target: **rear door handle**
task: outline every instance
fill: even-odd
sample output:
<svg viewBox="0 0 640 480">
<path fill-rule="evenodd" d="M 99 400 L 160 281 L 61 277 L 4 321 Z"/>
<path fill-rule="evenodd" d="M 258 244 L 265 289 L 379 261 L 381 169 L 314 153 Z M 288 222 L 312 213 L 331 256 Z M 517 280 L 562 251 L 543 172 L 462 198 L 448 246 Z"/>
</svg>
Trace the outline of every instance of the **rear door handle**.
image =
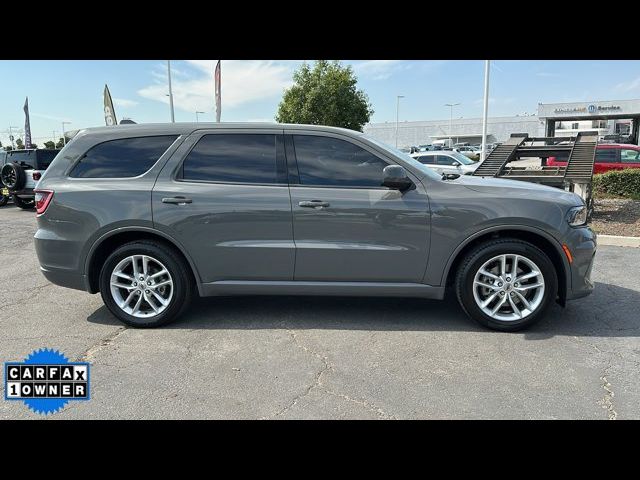
<svg viewBox="0 0 640 480">
<path fill-rule="evenodd" d="M 182 205 L 187 204 L 191 204 L 193 199 L 184 197 L 177 196 L 179 197 L 172 197 L 162 198 L 162 203 L 173 204 Z"/>
<path fill-rule="evenodd" d="M 318 200 L 313 200 L 309 201 L 300 201 L 299 204 L 300 207 L 313 208 L 318 208 L 329 207 L 331 203 L 327 202 Z"/>
</svg>

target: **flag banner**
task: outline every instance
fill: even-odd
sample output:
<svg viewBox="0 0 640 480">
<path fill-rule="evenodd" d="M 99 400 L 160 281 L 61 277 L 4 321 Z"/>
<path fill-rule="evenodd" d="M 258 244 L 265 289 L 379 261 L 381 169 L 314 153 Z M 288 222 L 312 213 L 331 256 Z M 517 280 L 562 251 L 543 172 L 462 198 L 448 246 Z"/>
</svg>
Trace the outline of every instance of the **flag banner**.
<svg viewBox="0 0 640 480">
<path fill-rule="evenodd" d="M 32 140 L 30 128 L 29 110 L 28 105 L 28 97 L 26 97 L 25 103 L 23 108 L 25 113 L 25 137 L 24 144 L 26 149 L 32 148 Z"/>
<path fill-rule="evenodd" d="M 104 109 L 105 121 L 107 126 L 117 125 L 117 122 L 115 112 L 112 101 L 111 95 L 107 85 L 105 83 L 104 96 Z"/>
<path fill-rule="evenodd" d="M 220 122 L 221 114 L 221 60 L 219 60 L 216 66 L 214 75 L 215 83 L 215 92 L 216 114 L 216 122 Z"/>
</svg>

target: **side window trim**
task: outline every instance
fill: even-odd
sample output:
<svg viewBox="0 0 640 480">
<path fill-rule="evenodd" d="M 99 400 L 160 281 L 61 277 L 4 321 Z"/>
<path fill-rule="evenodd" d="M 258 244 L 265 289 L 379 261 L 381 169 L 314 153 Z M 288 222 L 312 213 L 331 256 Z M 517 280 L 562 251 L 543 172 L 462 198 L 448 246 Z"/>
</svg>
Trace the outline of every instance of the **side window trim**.
<svg viewBox="0 0 640 480">
<path fill-rule="evenodd" d="M 378 187 L 373 186 L 341 185 L 310 185 L 300 183 L 299 169 L 295 147 L 293 140 L 293 135 L 308 136 L 314 136 L 326 138 L 330 138 L 344 141 L 363 149 L 380 160 L 388 165 L 392 165 L 388 159 L 382 156 L 366 145 L 354 141 L 349 137 L 324 132 L 301 130 L 285 130 L 285 138 L 288 137 L 291 144 L 290 150 L 287 150 L 287 161 L 289 162 L 289 154 L 292 153 L 295 159 L 295 169 L 289 164 L 289 186 L 293 187 L 316 188 L 353 189 L 378 190 L 389 190 L 389 187 L 380 186 Z"/>
<path fill-rule="evenodd" d="M 284 187 L 288 186 L 286 175 L 287 174 L 286 159 L 286 151 L 283 147 L 283 131 L 271 129 L 264 130 L 248 129 L 217 129 L 215 130 L 198 130 L 193 132 L 188 139 L 191 143 L 188 149 L 179 160 L 171 176 L 173 182 L 203 184 L 226 185 L 274 186 L 280 187 Z M 274 135 L 276 138 L 276 176 L 277 182 L 273 183 L 255 182 L 237 182 L 208 180 L 184 179 L 184 164 L 189 155 L 203 137 L 216 134 L 235 134 L 240 135 L 245 134 L 253 134 Z"/>
</svg>

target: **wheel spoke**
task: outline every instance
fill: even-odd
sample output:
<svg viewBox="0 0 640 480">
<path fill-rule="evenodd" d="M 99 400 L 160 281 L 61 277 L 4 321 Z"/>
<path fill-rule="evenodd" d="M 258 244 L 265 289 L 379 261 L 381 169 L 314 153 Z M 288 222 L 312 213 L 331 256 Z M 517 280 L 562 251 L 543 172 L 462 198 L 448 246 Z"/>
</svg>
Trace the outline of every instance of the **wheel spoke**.
<svg viewBox="0 0 640 480">
<path fill-rule="evenodd" d="M 150 305 L 154 311 L 154 312 L 158 313 L 159 312 L 159 308 L 151 301 L 151 297 L 149 297 L 145 292 L 144 297 L 146 303 Z"/>
<path fill-rule="evenodd" d="M 492 290 L 496 290 L 500 287 L 494 286 L 496 285 L 489 284 L 476 280 L 475 279 L 474 284 L 479 285 L 483 287 L 488 288 Z"/>
<path fill-rule="evenodd" d="M 139 275 L 139 272 L 137 263 L 137 259 L 135 255 L 132 257 L 133 273 L 135 278 L 137 279 Z"/>
<path fill-rule="evenodd" d="M 130 290 L 135 289 L 135 287 L 117 282 L 112 281 L 111 284 L 111 285 L 116 287 L 119 288 Z"/>
<path fill-rule="evenodd" d="M 519 291 L 526 291 L 535 288 L 541 287 L 544 285 L 541 283 L 533 283 L 535 284 L 530 284 L 522 285 L 518 287 L 514 287 L 514 290 Z"/>
<path fill-rule="evenodd" d="M 516 282 L 521 282 L 524 280 L 525 280 L 539 276 L 542 274 L 538 271 L 532 271 L 532 272 L 525 274 L 515 279 Z"/>
<path fill-rule="evenodd" d="M 172 285 L 172 280 L 165 280 L 167 281 L 160 282 L 156 284 L 153 285 L 154 288 L 163 287 L 161 286 L 168 285 Z"/>
<path fill-rule="evenodd" d="M 148 269 L 148 265 L 149 257 L 145 256 L 143 256 L 142 259 L 143 272 L 142 272 L 145 277 L 147 276 Z"/>
<path fill-rule="evenodd" d="M 135 291 L 132 291 L 127 297 L 121 304 L 121 308 L 127 307 L 129 304 L 131 300 L 135 295 Z"/>
<path fill-rule="evenodd" d="M 162 270 L 148 277 L 148 278 L 152 280 L 156 278 L 165 274 L 169 274 L 167 270 L 163 268 Z"/>
<path fill-rule="evenodd" d="M 517 275 L 518 260 L 519 256 L 518 255 L 514 255 L 513 265 L 512 268 L 512 273 L 511 275 L 514 279 Z"/>
<path fill-rule="evenodd" d="M 502 255 L 500 259 L 501 263 L 501 270 L 500 272 L 502 277 L 505 277 L 507 272 L 506 271 L 506 265 L 507 257 L 506 255 Z"/>
<path fill-rule="evenodd" d="M 485 308 L 497 297 L 499 293 L 497 292 L 495 292 L 481 304 L 481 308 Z"/>
<path fill-rule="evenodd" d="M 490 314 L 495 315 L 496 313 L 504 304 L 506 302 L 507 296 L 505 295 L 496 305 L 492 310 Z"/>
<path fill-rule="evenodd" d="M 159 301 L 161 305 L 166 306 L 167 302 L 166 299 L 165 299 L 156 292 L 152 290 L 151 291 L 151 292 L 154 296 Z"/>
<path fill-rule="evenodd" d="M 499 277 L 496 275 L 484 269 L 481 269 L 479 272 L 480 274 L 488 277 L 494 280 L 499 280 Z"/>
<path fill-rule="evenodd" d="M 512 295 L 508 295 L 509 302 L 515 314 L 516 312 L 521 319 L 522 317 L 522 313 L 518 307 L 516 305 L 511 296 Z"/>
<path fill-rule="evenodd" d="M 517 291 L 516 290 L 516 294 L 522 302 L 523 304 L 529 311 L 533 311 L 533 309 L 531 305 L 527 299 L 520 293 Z"/>
<path fill-rule="evenodd" d="M 116 276 L 132 282 L 134 281 L 134 278 L 120 271 L 117 271 L 112 274 Z"/>
<path fill-rule="evenodd" d="M 134 314 L 138 312 L 141 305 L 143 299 L 143 295 L 139 295 L 138 299 L 132 311 L 132 314 Z"/>
</svg>

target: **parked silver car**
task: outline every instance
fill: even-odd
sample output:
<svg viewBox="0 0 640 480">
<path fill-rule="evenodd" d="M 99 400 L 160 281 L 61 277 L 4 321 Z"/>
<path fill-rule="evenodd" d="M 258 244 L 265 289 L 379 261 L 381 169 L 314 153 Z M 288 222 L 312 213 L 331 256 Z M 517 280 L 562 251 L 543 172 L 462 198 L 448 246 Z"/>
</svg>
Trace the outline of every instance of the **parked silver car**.
<svg viewBox="0 0 640 480">
<path fill-rule="evenodd" d="M 441 174 L 447 174 L 470 175 L 478 168 L 479 163 L 475 162 L 459 152 L 447 150 L 441 151 L 421 152 L 411 155 L 411 156 L 421 163 Z"/>
<path fill-rule="evenodd" d="M 586 208 L 580 197 L 564 190 L 523 182 L 465 176 L 448 180 L 415 159 L 360 132 L 312 125 L 169 123 L 102 127 L 82 130 L 60 152 L 43 175 L 36 191 L 37 222 L 35 245 L 42 272 L 54 284 L 101 294 L 108 309 L 123 322 L 134 327 L 155 327 L 176 319 L 186 310 L 192 295 L 348 295 L 444 298 L 446 289 L 454 291 L 464 311 L 483 325 L 500 330 L 519 330 L 538 321 L 549 303 L 582 297 L 592 292 L 591 270 L 597 238 L 586 225 Z M 429 316 L 429 303 L 424 304 L 425 316 Z"/>
</svg>

